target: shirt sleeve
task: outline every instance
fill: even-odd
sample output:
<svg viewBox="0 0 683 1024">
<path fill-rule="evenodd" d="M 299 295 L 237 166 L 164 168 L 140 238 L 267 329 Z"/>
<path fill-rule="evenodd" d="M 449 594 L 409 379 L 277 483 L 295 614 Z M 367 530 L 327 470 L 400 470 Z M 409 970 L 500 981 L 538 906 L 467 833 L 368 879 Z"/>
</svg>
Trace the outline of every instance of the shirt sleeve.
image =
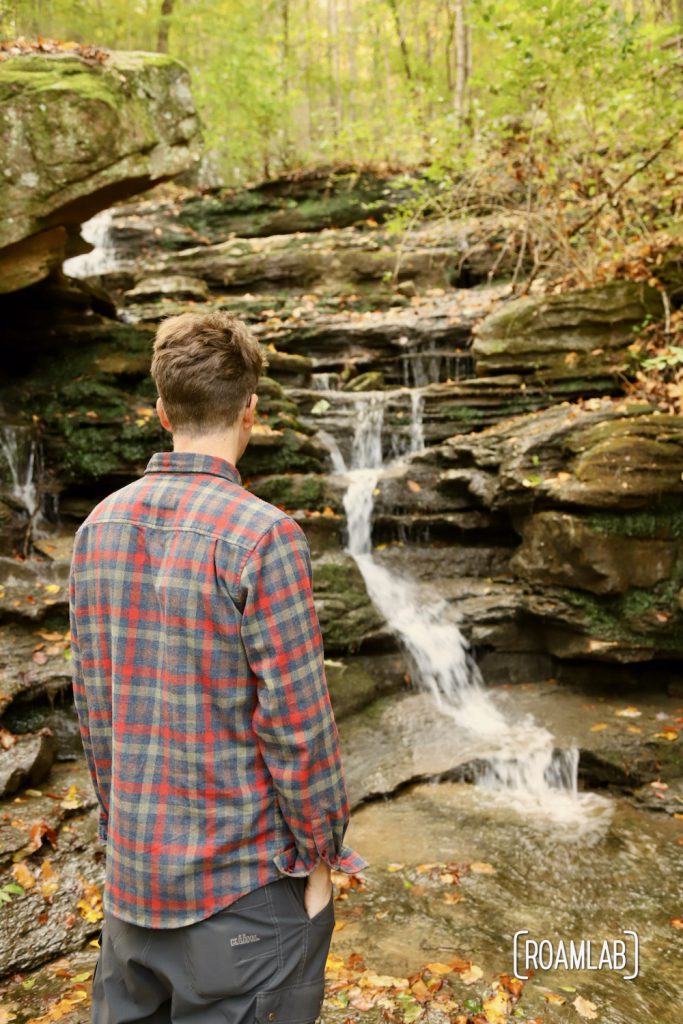
<svg viewBox="0 0 683 1024">
<path fill-rule="evenodd" d="M 246 598 L 242 615 L 241 634 L 249 664 L 257 682 L 257 702 L 251 722 L 264 760 L 273 779 L 282 813 L 294 838 L 294 847 L 272 858 L 280 872 L 295 876 L 309 875 L 321 857 L 330 867 L 353 874 L 368 866 L 368 862 L 342 841 L 349 822 L 349 807 L 337 730 L 325 675 L 323 643 L 313 599 L 310 550 L 303 530 L 292 518 L 282 518 L 269 529 L 250 554 L 240 576 Z"/>
<path fill-rule="evenodd" d="M 83 671 L 81 652 L 78 641 L 78 628 L 79 608 L 77 584 L 72 563 L 69 581 L 69 605 L 71 662 L 73 697 L 78 716 L 80 732 L 87 764 L 99 806 L 98 827 L 98 837 L 104 845 L 107 841 L 108 815 L 108 795 L 105 799 L 101 778 L 103 774 L 109 779 L 110 765 L 110 757 L 98 764 L 95 750 L 96 742 L 91 731 L 91 715 Z M 108 741 L 103 733 L 101 739 L 108 749 Z M 93 729 L 97 734 L 97 725 Z"/>
</svg>

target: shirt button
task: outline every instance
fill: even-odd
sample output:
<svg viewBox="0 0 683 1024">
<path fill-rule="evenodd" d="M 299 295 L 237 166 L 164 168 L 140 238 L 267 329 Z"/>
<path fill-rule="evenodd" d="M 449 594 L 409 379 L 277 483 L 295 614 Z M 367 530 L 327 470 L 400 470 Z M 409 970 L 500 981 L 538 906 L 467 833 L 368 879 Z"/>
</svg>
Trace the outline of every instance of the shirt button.
<svg viewBox="0 0 683 1024">
<path fill-rule="evenodd" d="M 275 1012 L 272 1011 L 268 1013 L 268 1020 L 274 1020 L 276 1016 Z"/>
</svg>

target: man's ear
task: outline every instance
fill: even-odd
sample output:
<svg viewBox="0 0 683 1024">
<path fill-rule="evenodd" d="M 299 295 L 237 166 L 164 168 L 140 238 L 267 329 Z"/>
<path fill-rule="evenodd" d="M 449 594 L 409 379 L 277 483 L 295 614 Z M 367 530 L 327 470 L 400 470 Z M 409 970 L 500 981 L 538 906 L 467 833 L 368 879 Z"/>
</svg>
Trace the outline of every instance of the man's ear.
<svg viewBox="0 0 683 1024">
<path fill-rule="evenodd" d="M 249 404 L 246 409 L 244 419 L 245 427 L 250 428 L 253 424 L 255 420 L 255 416 L 258 399 L 258 395 L 254 392 L 251 396 Z"/>
<path fill-rule="evenodd" d="M 165 411 L 161 397 L 159 396 L 156 402 L 156 408 L 157 414 L 162 425 L 167 431 L 172 431 L 172 428 Z"/>
</svg>

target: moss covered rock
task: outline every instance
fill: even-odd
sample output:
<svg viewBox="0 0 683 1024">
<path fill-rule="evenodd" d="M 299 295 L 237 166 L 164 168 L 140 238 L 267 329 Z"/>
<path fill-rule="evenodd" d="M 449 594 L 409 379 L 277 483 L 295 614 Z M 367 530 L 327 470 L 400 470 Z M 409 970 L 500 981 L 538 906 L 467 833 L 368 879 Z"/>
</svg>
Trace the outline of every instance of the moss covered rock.
<svg viewBox="0 0 683 1024">
<path fill-rule="evenodd" d="M 189 77 L 184 65 L 162 54 L 108 53 L 101 63 L 67 52 L 60 54 L 31 54 L 12 57 L 0 63 L 0 126 L 5 172 L 0 181 L 0 252 L 10 245 L 13 274 L 0 282 L 0 291 L 12 291 L 42 278 L 67 255 L 68 239 L 81 223 L 116 200 L 133 195 L 192 166 L 198 157 L 199 139 L 198 122 L 189 87 Z"/>
<path fill-rule="evenodd" d="M 519 372 L 528 377 L 553 380 L 601 376 L 607 371 L 618 372 L 627 361 L 627 347 L 633 341 L 636 330 L 648 316 L 662 317 L 663 301 L 658 291 L 644 283 L 614 281 L 597 287 L 557 294 L 525 297 L 509 302 L 490 314 L 479 327 L 472 349 L 478 374 Z"/>
</svg>

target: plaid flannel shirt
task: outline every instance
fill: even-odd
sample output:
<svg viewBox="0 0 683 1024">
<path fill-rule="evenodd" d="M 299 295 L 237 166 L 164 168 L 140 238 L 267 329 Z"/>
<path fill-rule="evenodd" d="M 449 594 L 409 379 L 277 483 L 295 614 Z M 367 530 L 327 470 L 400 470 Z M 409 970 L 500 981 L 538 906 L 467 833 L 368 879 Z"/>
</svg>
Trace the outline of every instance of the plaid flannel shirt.
<svg viewBox="0 0 683 1024">
<path fill-rule="evenodd" d="M 292 517 L 247 491 L 235 466 L 221 457 L 176 451 L 154 453 L 142 477 L 108 496 L 93 509 L 76 534 L 69 584 L 73 687 L 85 753 L 99 805 L 99 836 L 106 845 L 105 908 L 116 917 L 141 926 L 169 929 L 202 920 L 281 874 L 306 876 L 322 857 L 331 867 L 353 874 L 369 863 L 343 842 L 349 810 L 337 730 L 325 677 L 322 637 L 313 601 L 310 552 L 304 532 Z"/>
</svg>

